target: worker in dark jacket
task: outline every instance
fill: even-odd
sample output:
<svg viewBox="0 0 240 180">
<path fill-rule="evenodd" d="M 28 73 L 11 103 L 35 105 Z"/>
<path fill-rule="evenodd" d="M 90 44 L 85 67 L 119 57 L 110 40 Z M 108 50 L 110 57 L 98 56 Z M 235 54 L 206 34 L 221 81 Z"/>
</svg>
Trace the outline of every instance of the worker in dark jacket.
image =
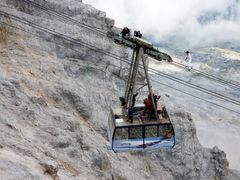
<svg viewBox="0 0 240 180">
<path fill-rule="evenodd" d="M 134 106 L 128 108 L 128 118 L 132 124 L 133 120 L 133 115 L 134 111 L 133 107 Z"/>
<path fill-rule="evenodd" d="M 130 29 L 128 27 L 124 27 L 121 33 L 122 37 L 129 37 L 130 35 Z"/>
<path fill-rule="evenodd" d="M 140 31 L 136 31 L 135 29 L 134 34 L 134 36 L 137 37 L 142 38 L 142 35 Z"/>
<path fill-rule="evenodd" d="M 137 93 L 133 95 L 132 103 L 132 107 L 134 107 L 135 106 L 136 96 L 139 94 Z"/>
</svg>

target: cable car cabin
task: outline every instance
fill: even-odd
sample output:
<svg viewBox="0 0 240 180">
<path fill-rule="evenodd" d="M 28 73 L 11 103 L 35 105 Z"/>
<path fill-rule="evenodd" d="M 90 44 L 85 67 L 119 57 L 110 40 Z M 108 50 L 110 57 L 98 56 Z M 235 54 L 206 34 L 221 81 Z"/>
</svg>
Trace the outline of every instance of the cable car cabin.
<svg viewBox="0 0 240 180">
<path fill-rule="evenodd" d="M 175 144 L 175 136 L 174 129 L 167 112 L 165 108 L 161 108 L 159 101 L 160 96 L 157 96 L 153 93 L 152 88 L 148 74 L 147 57 L 145 54 L 151 56 L 162 59 L 167 59 L 172 57 L 160 52 L 155 48 L 154 48 L 152 43 L 141 38 L 128 36 L 123 38 L 115 35 L 114 41 L 124 45 L 133 49 L 132 57 L 125 89 L 124 96 L 119 98 L 121 102 L 121 106 L 119 108 L 111 110 L 108 121 L 108 134 L 112 149 L 114 152 L 137 151 L 164 148 L 173 148 Z M 143 102 L 145 104 L 135 105 L 136 97 L 141 89 L 142 89 L 147 86 L 147 98 Z M 142 75 L 146 78 L 138 82 L 139 67 L 141 67 L 144 71 Z M 140 97 L 144 97 L 139 95 Z"/>
<path fill-rule="evenodd" d="M 114 152 L 139 151 L 166 148 L 173 148 L 175 144 L 175 136 L 174 129 L 170 120 L 167 112 L 164 106 L 161 110 L 158 102 L 157 113 L 160 118 L 155 118 L 154 113 L 145 112 L 145 107 L 143 104 L 134 106 L 132 110 L 133 114 L 133 120 L 134 121 L 130 122 L 128 114 L 121 108 L 111 110 L 108 121 L 109 125 L 108 135 L 111 143 L 111 147 Z"/>
</svg>

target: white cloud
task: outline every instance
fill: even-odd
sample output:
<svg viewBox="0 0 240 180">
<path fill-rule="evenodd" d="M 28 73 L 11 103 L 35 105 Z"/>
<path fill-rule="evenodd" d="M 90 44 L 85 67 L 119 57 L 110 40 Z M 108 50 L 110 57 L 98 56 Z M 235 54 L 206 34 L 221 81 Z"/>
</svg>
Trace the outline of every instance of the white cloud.
<svg viewBox="0 0 240 180">
<path fill-rule="evenodd" d="M 240 0 L 168 0 L 170 1 L 162 0 L 113 0 L 85 0 L 84 2 L 92 5 L 98 9 L 107 12 L 108 17 L 115 19 L 116 23 L 116 26 L 121 27 L 127 26 L 133 29 L 138 29 L 142 31 L 145 36 L 153 37 L 156 42 L 167 41 L 174 37 L 177 42 L 174 43 L 185 46 L 189 46 L 208 45 L 215 42 L 228 41 L 240 42 Z M 205 19 L 203 24 L 199 23 L 199 18 L 207 13 L 209 15 L 213 15 L 214 19 L 210 20 L 208 16 L 204 16 Z M 228 11 L 234 12 L 235 16 L 230 19 L 226 17 L 229 15 Z M 228 10 L 231 4 L 232 9 Z M 208 21 L 210 22 L 206 22 L 206 17 Z"/>
</svg>

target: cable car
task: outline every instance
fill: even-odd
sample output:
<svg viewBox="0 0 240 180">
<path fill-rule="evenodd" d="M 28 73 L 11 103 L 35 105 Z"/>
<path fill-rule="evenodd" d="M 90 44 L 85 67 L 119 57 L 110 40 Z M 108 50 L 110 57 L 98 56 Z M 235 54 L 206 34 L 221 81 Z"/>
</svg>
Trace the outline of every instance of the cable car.
<svg viewBox="0 0 240 180">
<path fill-rule="evenodd" d="M 155 95 L 152 90 L 148 75 L 146 63 L 146 56 L 144 55 L 146 51 L 152 44 L 140 38 L 138 38 L 130 43 L 134 43 L 133 55 L 126 84 L 125 92 L 124 97 L 120 97 L 121 105 L 117 108 L 111 109 L 108 120 L 108 135 L 111 146 L 111 149 L 116 152 L 139 151 L 166 148 L 173 148 L 175 145 L 175 135 L 174 128 L 171 122 L 168 114 L 166 108 L 162 106 L 159 100 L 157 100 L 161 97 Z M 144 72 L 145 76 L 144 80 L 139 81 L 138 77 L 139 67 L 141 67 Z M 147 87 L 147 97 L 139 94 L 138 90 L 145 87 Z M 136 96 L 138 96 L 138 103 L 136 103 Z"/>
<path fill-rule="evenodd" d="M 138 151 L 154 149 L 167 148 L 173 148 L 175 144 L 175 135 L 173 127 L 168 116 L 167 112 L 165 108 L 163 108 L 163 113 L 165 117 L 160 120 L 151 119 L 145 118 L 143 122 L 139 120 L 139 116 L 143 112 L 145 107 L 143 105 L 139 105 L 134 107 L 134 115 L 132 123 L 128 121 L 128 116 L 124 115 L 121 108 L 111 110 L 109 117 L 108 123 L 109 127 L 109 138 L 111 145 L 112 150 L 115 152 Z"/>
</svg>

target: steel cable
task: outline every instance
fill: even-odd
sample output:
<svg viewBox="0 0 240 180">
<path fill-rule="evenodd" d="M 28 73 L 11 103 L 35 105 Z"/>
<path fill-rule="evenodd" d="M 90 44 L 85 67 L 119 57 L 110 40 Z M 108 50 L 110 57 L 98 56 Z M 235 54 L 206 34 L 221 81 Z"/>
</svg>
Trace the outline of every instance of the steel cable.
<svg viewBox="0 0 240 180">
<path fill-rule="evenodd" d="M 43 31 L 44 31 L 53 35 L 57 35 L 62 38 L 71 42 L 82 45 L 83 46 L 91 49 L 102 53 L 111 57 L 122 61 L 126 63 L 130 63 L 128 59 L 123 58 L 111 53 L 105 51 L 94 46 L 90 45 L 86 43 L 79 43 L 79 40 L 74 39 L 62 34 L 37 25 L 33 23 L 29 22 L 26 23 L 26 20 L 22 20 L 22 19 L 15 16 L 10 15 L 4 12 L 0 11 L 1 12 L 0 14 L 4 15 L 11 16 L 11 19 L 15 19 L 14 20 L 30 26 L 34 25 L 33 26 L 34 28 L 38 28 Z M 235 100 L 220 94 L 218 94 L 214 92 L 212 92 L 207 89 L 203 88 L 199 88 L 199 86 L 197 86 L 188 82 L 163 73 L 152 68 L 148 68 L 151 69 L 148 71 L 155 73 L 160 76 L 165 77 L 174 81 L 185 85 L 206 93 L 214 96 L 219 98 L 237 105 L 240 105 L 240 103 L 239 102 Z"/>
</svg>

